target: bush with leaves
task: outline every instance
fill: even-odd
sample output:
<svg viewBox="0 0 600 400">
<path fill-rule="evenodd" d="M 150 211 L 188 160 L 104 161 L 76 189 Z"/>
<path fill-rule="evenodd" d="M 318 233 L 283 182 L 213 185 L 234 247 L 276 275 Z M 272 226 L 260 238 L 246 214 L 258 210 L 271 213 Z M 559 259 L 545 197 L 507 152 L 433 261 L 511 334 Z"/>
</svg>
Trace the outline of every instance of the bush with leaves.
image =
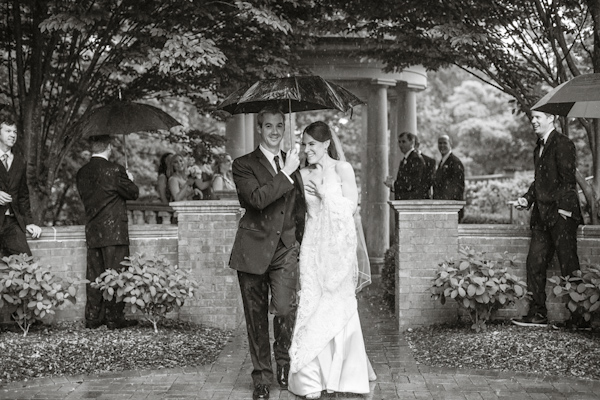
<svg viewBox="0 0 600 400">
<path fill-rule="evenodd" d="M 76 303 L 77 284 L 87 283 L 87 280 L 76 280 L 68 278 L 61 279 L 53 274 L 46 268 L 38 264 L 33 257 L 26 254 L 6 256 L 0 262 L 0 308 L 7 306 L 11 312 L 12 316 L 26 336 L 32 323 L 36 320 L 40 320 L 49 314 L 54 314 L 54 310 L 67 300 Z"/>
<path fill-rule="evenodd" d="M 125 267 L 120 271 L 109 269 L 102 273 L 91 286 L 102 291 L 104 300 L 120 302 L 125 303 L 125 311 L 134 314 L 139 311 L 143 313 L 145 318 L 153 323 L 154 331 L 158 333 L 157 322 L 170 312 L 178 309 L 184 305 L 185 299 L 193 297 L 198 284 L 189 274 L 176 266 L 172 266 L 163 256 L 145 256 L 141 254 L 137 254 L 120 263 Z"/>
<path fill-rule="evenodd" d="M 393 244 L 390 248 L 386 250 L 384 257 L 384 262 L 381 271 L 382 300 L 392 312 L 394 310 L 395 306 L 396 271 L 395 258 L 396 260 L 396 246 Z"/>
<path fill-rule="evenodd" d="M 468 247 L 464 247 L 459 250 L 460 257 L 457 261 L 451 260 L 440 263 L 431 288 L 432 297 L 445 305 L 446 298 L 454 299 L 460 307 L 465 309 L 469 314 L 473 323 L 471 328 L 478 332 L 486 328 L 485 322 L 491 319 L 493 312 L 514 302 L 528 297 L 525 283 L 508 271 L 515 263 L 505 255 L 507 254 L 487 257 L 485 253 L 477 252 Z"/>
<path fill-rule="evenodd" d="M 568 296 L 567 302 L 567 306 L 571 313 L 581 314 L 586 321 L 590 321 L 597 313 L 600 308 L 600 268 L 594 266 L 582 265 L 580 270 L 575 271 L 573 276 L 560 277 L 555 275 L 547 280 L 554 284 L 553 293 L 558 297 Z"/>
</svg>

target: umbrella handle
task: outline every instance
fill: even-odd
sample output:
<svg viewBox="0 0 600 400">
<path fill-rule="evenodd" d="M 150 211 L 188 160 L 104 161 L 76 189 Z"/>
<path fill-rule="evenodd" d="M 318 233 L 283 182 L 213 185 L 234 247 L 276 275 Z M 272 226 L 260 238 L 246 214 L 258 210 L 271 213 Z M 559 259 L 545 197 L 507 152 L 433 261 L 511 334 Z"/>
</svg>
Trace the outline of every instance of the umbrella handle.
<svg viewBox="0 0 600 400">
<path fill-rule="evenodd" d="M 290 147 L 290 151 L 295 145 L 292 130 L 292 120 L 291 115 L 292 111 L 291 100 L 292 99 L 288 98 L 289 112 L 288 117 L 289 115 L 289 129 Z"/>
</svg>

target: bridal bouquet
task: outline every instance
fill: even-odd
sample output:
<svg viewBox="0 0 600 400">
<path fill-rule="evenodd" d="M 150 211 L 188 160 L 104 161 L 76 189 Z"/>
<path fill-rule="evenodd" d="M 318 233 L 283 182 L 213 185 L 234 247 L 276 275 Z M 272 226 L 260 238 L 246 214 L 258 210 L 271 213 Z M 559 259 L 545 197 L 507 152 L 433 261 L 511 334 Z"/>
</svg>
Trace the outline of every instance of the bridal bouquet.
<svg viewBox="0 0 600 400">
<path fill-rule="evenodd" d="M 194 177 L 196 179 L 201 179 L 202 177 L 202 169 L 197 165 L 192 165 L 192 166 L 188 168 L 188 176 Z"/>
</svg>

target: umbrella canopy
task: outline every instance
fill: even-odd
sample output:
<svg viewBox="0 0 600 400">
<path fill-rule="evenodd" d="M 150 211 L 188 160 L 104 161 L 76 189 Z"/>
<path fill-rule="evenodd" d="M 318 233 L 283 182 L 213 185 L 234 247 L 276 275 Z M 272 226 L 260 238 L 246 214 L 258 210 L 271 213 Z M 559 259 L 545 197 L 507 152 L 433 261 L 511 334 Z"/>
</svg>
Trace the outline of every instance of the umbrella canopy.
<svg viewBox="0 0 600 400">
<path fill-rule="evenodd" d="M 80 122 L 80 126 L 83 133 L 83 137 L 88 138 L 94 136 L 109 135 L 113 136 L 146 131 L 168 130 L 173 127 L 181 125 L 178 121 L 165 112 L 158 108 L 150 105 L 132 102 L 122 101 L 117 101 L 110 104 L 94 109 Z"/>
<path fill-rule="evenodd" d="M 263 108 L 270 105 L 277 106 L 288 112 L 298 112 L 316 110 L 333 109 L 346 112 L 356 105 L 365 104 L 358 97 L 342 87 L 317 76 L 297 76 L 262 80 L 234 92 L 217 107 L 232 114 L 247 113 L 257 113 Z"/>
<path fill-rule="evenodd" d="M 600 74 L 592 74 L 580 75 L 556 87 L 537 102 L 532 108 L 533 111 L 538 111 L 561 116 L 577 118 L 600 118 Z"/>
</svg>

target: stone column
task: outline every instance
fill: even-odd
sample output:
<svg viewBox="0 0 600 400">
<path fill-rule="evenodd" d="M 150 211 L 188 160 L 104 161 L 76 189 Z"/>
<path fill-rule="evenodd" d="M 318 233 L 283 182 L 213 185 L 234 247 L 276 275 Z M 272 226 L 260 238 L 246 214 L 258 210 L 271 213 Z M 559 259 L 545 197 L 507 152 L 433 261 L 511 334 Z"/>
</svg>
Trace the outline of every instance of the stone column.
<svg viewBox="0 0 600 400">
<path fill-rule="evenodd" d="M 361 210 L 360 210 L 365 237 L 366 239 L 366 229 L 367 213 L 366 213 L 368 198 L 367 190 L 368 172 L 367 146 L 368 126 L 368 105 L 361 105 L 361 127 L 360 148 L 361 170 L 360 178 L 361 186 Z"/>
<path fill-rule="evenodd" d="M 259 142 L 255 139 L 256 123 L 256 114 L 244 114 L 245 122 L 245 154 L 252 152 L 257 147 Z"/>
<path fill-rule="evenodd" d="M 364 183 L 366 187 L 366 202 L 365 206 L 366 226 L 366 243 L 372 267 L 376 271 L 383 263 L 384 254 L 389 245 L 389 208 L 387 204 L 389 194 L 389 190 L 383 183 L 388 173 L 388 111 L 387 88 L 394 85 L 396 81 L 381 80 L 372 80 L 369 99 L 367 124 L 368 128 L 366 149 L 367 157 L 366 172 L 367 176 Z"/>
<path fill-rule="evenodd" d="M 397 122 L 394 141 L 396 145 L 393 153 L 394 155 L 394 165 L 398 166 L 402 155 L 397 146 L 397 135 L 403 132 L 410 132 L 418 135 L 417 124 L 417 117 L 416 90 L 411 88 L 410 88 L 405 84 L 396 88 L 398 103 L 396 110 L 397 114 Z"/>
<path fill-rule="evenodd" d="M 175 202 L 169 203 L 177 213 L 178 227 L 178 266 L 190 272 L 200 285 L 195 298 L 187 300 L 179 315 L 181 320 L 187 320 L 222 329 L 235 329 L 243 319 L 243 309 L 236 271 L 229 268 L 229 259 L 241 212 L 238 200 L 217 200 L 215 201 L 195 201 Z"/>
<path fill-rule="evenodd" d="M 455 320 L 456 312 L 452 309 L 457 306 L 451 302 L 442 305 L 438 300 L 432 300 L 430 289 L 432 280 L 439 263 L 450 257 L 456 257 L 458 250 L 458 212 L 464 205 L 465 201 L 421 200 L 401 200 L 389 202 L 398 217 L 397 236 L 399 240 L 395 245 L 396 279 L 396 314 L 398 318 L 400 332 L 410 327 L 421 326 Z"/>
<path fill-rule="evenodd" d="M 226 136 L 228 140 L 226 146 L 229 153 L 234 159 L 246 153 L 246 133 L 245 114 L 235 114 L 226 122 Z"/>
</svg>

